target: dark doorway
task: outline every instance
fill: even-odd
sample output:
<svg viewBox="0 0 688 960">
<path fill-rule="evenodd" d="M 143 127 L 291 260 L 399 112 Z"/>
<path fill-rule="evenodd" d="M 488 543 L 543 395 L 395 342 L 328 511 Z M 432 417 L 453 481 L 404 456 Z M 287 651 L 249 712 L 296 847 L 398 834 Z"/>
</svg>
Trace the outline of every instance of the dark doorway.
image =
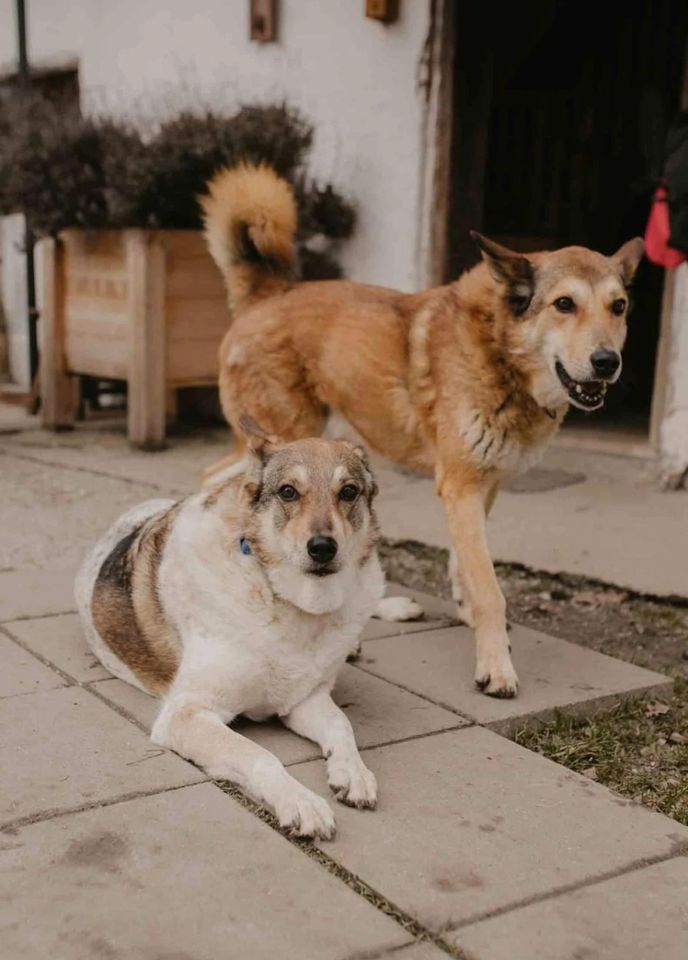
<svg viewBox="0 0 688 960">
<path fill-rule="evenodd" d="M 478 259 L 466 232 L 476 227 L 498 241 L 524 252 L 579 243 L 609 254 L 629 238 L 643 233 L 656 180 L 660 173 L 666 128 L 679 108 L 688 32 L 688 4 L 672 0 L 626 0 L 622 3 L 587 0 L 532 0 L 526 5 L 495 6 L 462 3 L 456 5 L 452 171 L 447 276 L 452 277 Z M 644 261 L 637 276 L 622 381 L 610 394 L 604 411 L 587 424 L 611 421 L 648 431 L 664 271 Z"/>
</svg>

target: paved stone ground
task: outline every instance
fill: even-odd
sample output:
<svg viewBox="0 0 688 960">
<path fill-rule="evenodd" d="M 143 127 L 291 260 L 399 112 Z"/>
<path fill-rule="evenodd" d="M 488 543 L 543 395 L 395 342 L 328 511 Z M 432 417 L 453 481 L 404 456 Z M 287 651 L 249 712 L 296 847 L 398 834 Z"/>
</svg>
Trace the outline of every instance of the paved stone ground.
<svg viewBox="0 0 688 960">
<path fill-rule="evenodd" d="M 558 709 L 587 713 L 627 695 L 670 689 L 665 677 L 517 626 L 512 635 L 523 691 L 516 701 L 492 701 L 471 689 L 472 639 L 452 621 L 452 606 L 425 596 L 426 620 L 404 626 L 370 622 L 359 661 L 343 670 L 336 692 L 380 785 L 380 803 L 374 813 L 337 806 L 338 835 L 331 843 L 293 842 L 231 788 L 213 783 L 196 767 L 152 745 L 146 735 L 157 709 L 153 699 L 109 676 L 86 649 L 73 608 L 71 577 L 85 547 L 123 508 L 161 491 L 180 493 L 193 488 L 200 467 L 214 456 L 222 440 L 181 439 L 166 453 L 150 456 L 128 451 L 121 435 L 106 429 L 50 437 L 32 429 L 0 437 L 0 957 L 72 960 L 214 960 L 218 958 L 302 960 L 437 960 L 446 954 L 478 960 L 634 960 L 654 955 L 677 960 L 688 953 L 688 829 L 512 743 L 509 733 Z M 323 762 L 314 746 L 274 724 L 244 724 L 241 731 L 275 752 L 301 782 L 327 796 Z"/>
</svg>

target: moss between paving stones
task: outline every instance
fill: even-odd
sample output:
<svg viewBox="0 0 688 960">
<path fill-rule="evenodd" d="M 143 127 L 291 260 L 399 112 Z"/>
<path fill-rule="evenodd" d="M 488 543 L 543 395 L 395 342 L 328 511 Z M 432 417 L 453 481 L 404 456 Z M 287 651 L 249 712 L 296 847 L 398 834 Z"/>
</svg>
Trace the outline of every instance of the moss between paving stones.
<svg viewBox="0 0 688 960">
<path fill-rule="evenodd" d="M 578 772 L 585 773 L 624 796 L 631 798 L 688 825 L 688 603 L 682 599 L 670 600 L 642 596 L 623 589 L 576 576 L 556 576 L 508 564 L 497 564 L 498 575 L 507 599 L 510 619 L 599 651 L 676 677 L 673 695 L 658 705 L 650 697 L 621 704 L 592 718 L 581 720 L 562 715 L 541 727 L 517 732 L 515 741 Z M 389 580 L 449 598 L 446 551 L 409 541 L 384 541 L 380 554 Z"/>
</svg>

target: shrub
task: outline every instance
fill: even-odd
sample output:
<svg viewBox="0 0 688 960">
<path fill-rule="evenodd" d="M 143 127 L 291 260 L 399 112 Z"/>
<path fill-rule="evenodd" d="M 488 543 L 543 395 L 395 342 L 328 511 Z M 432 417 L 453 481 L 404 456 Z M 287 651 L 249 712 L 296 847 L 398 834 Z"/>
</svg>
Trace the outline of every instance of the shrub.
<svg viewBox="0 0 688 960">
<path fill-rule="evenodd" d="M 197 198 L 216 169 L 243 161 L 267 162 L 294 184 L 300 215 L 299 239 L 304 277 L 334 277 L 341 274 L 331 250 L 308 248 L 308 242 L 318 234 L 333 242 L 350 236 L 354 226 L 354 209 L 329 185 L 321 186 L 306 179 L 305 160 L 312 143 L 313 129 L 299 113 L 285 105 L 245 106 L 232 115 L 184 112 L 160 125 L 152 135 L 146 137 L 134 125 L 113 119 L 82 117 L 78 112 L 61 110 L 46 100 L 24 97 L 0 117 L 0 212 L 23 211 L 30 219 L 35 235 L 53 235 L 68 227 L 92 228 L 127 227 L 198 229 L 201 223 Z"/>
</svg>

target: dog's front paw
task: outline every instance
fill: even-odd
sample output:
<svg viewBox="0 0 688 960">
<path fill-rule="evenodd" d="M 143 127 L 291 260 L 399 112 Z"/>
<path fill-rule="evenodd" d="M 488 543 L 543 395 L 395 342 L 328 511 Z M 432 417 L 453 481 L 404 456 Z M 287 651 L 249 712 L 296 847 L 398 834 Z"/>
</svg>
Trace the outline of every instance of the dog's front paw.
<svg viewBox="0 0 688 960">
<path fill-rule="evenodd" d="M 400 622 L 418 620 L 424 616 L 423 608 L 415 601 L 410 598 L 403 596 L 396 597 L 387 597 L 380 600 L 373 616 L 378 619 L 388 622 Z"/>
<path fill-rule="evenodd" d="M 328 782 L 337 800 L 347 805 L 359 808 L 374 808 L 377 800 L 377 784 L 375 776 L 363 763 L 359 758 L 356 762 L 340 762 L 330 759 L 328 766 Z"/>
<path fill-rule="evenodd" d="M 519 686 L 519 681 L 508 653 L 478 660 L 475 677 L 475 684 L 485 694 L 499 698 L 512 698 L 516 696 Z"/>
<path fill-rule="evenodd" d="M 281 827 L 287 829 L 291 836 L 306 837 L 328 840 L 334 837 L 336 828 L 334 816 L 327 802 L 322 798 L 294 780 L 285 790 L 283 794 L 275 804 L 275 814 Z"/>
</svg>

